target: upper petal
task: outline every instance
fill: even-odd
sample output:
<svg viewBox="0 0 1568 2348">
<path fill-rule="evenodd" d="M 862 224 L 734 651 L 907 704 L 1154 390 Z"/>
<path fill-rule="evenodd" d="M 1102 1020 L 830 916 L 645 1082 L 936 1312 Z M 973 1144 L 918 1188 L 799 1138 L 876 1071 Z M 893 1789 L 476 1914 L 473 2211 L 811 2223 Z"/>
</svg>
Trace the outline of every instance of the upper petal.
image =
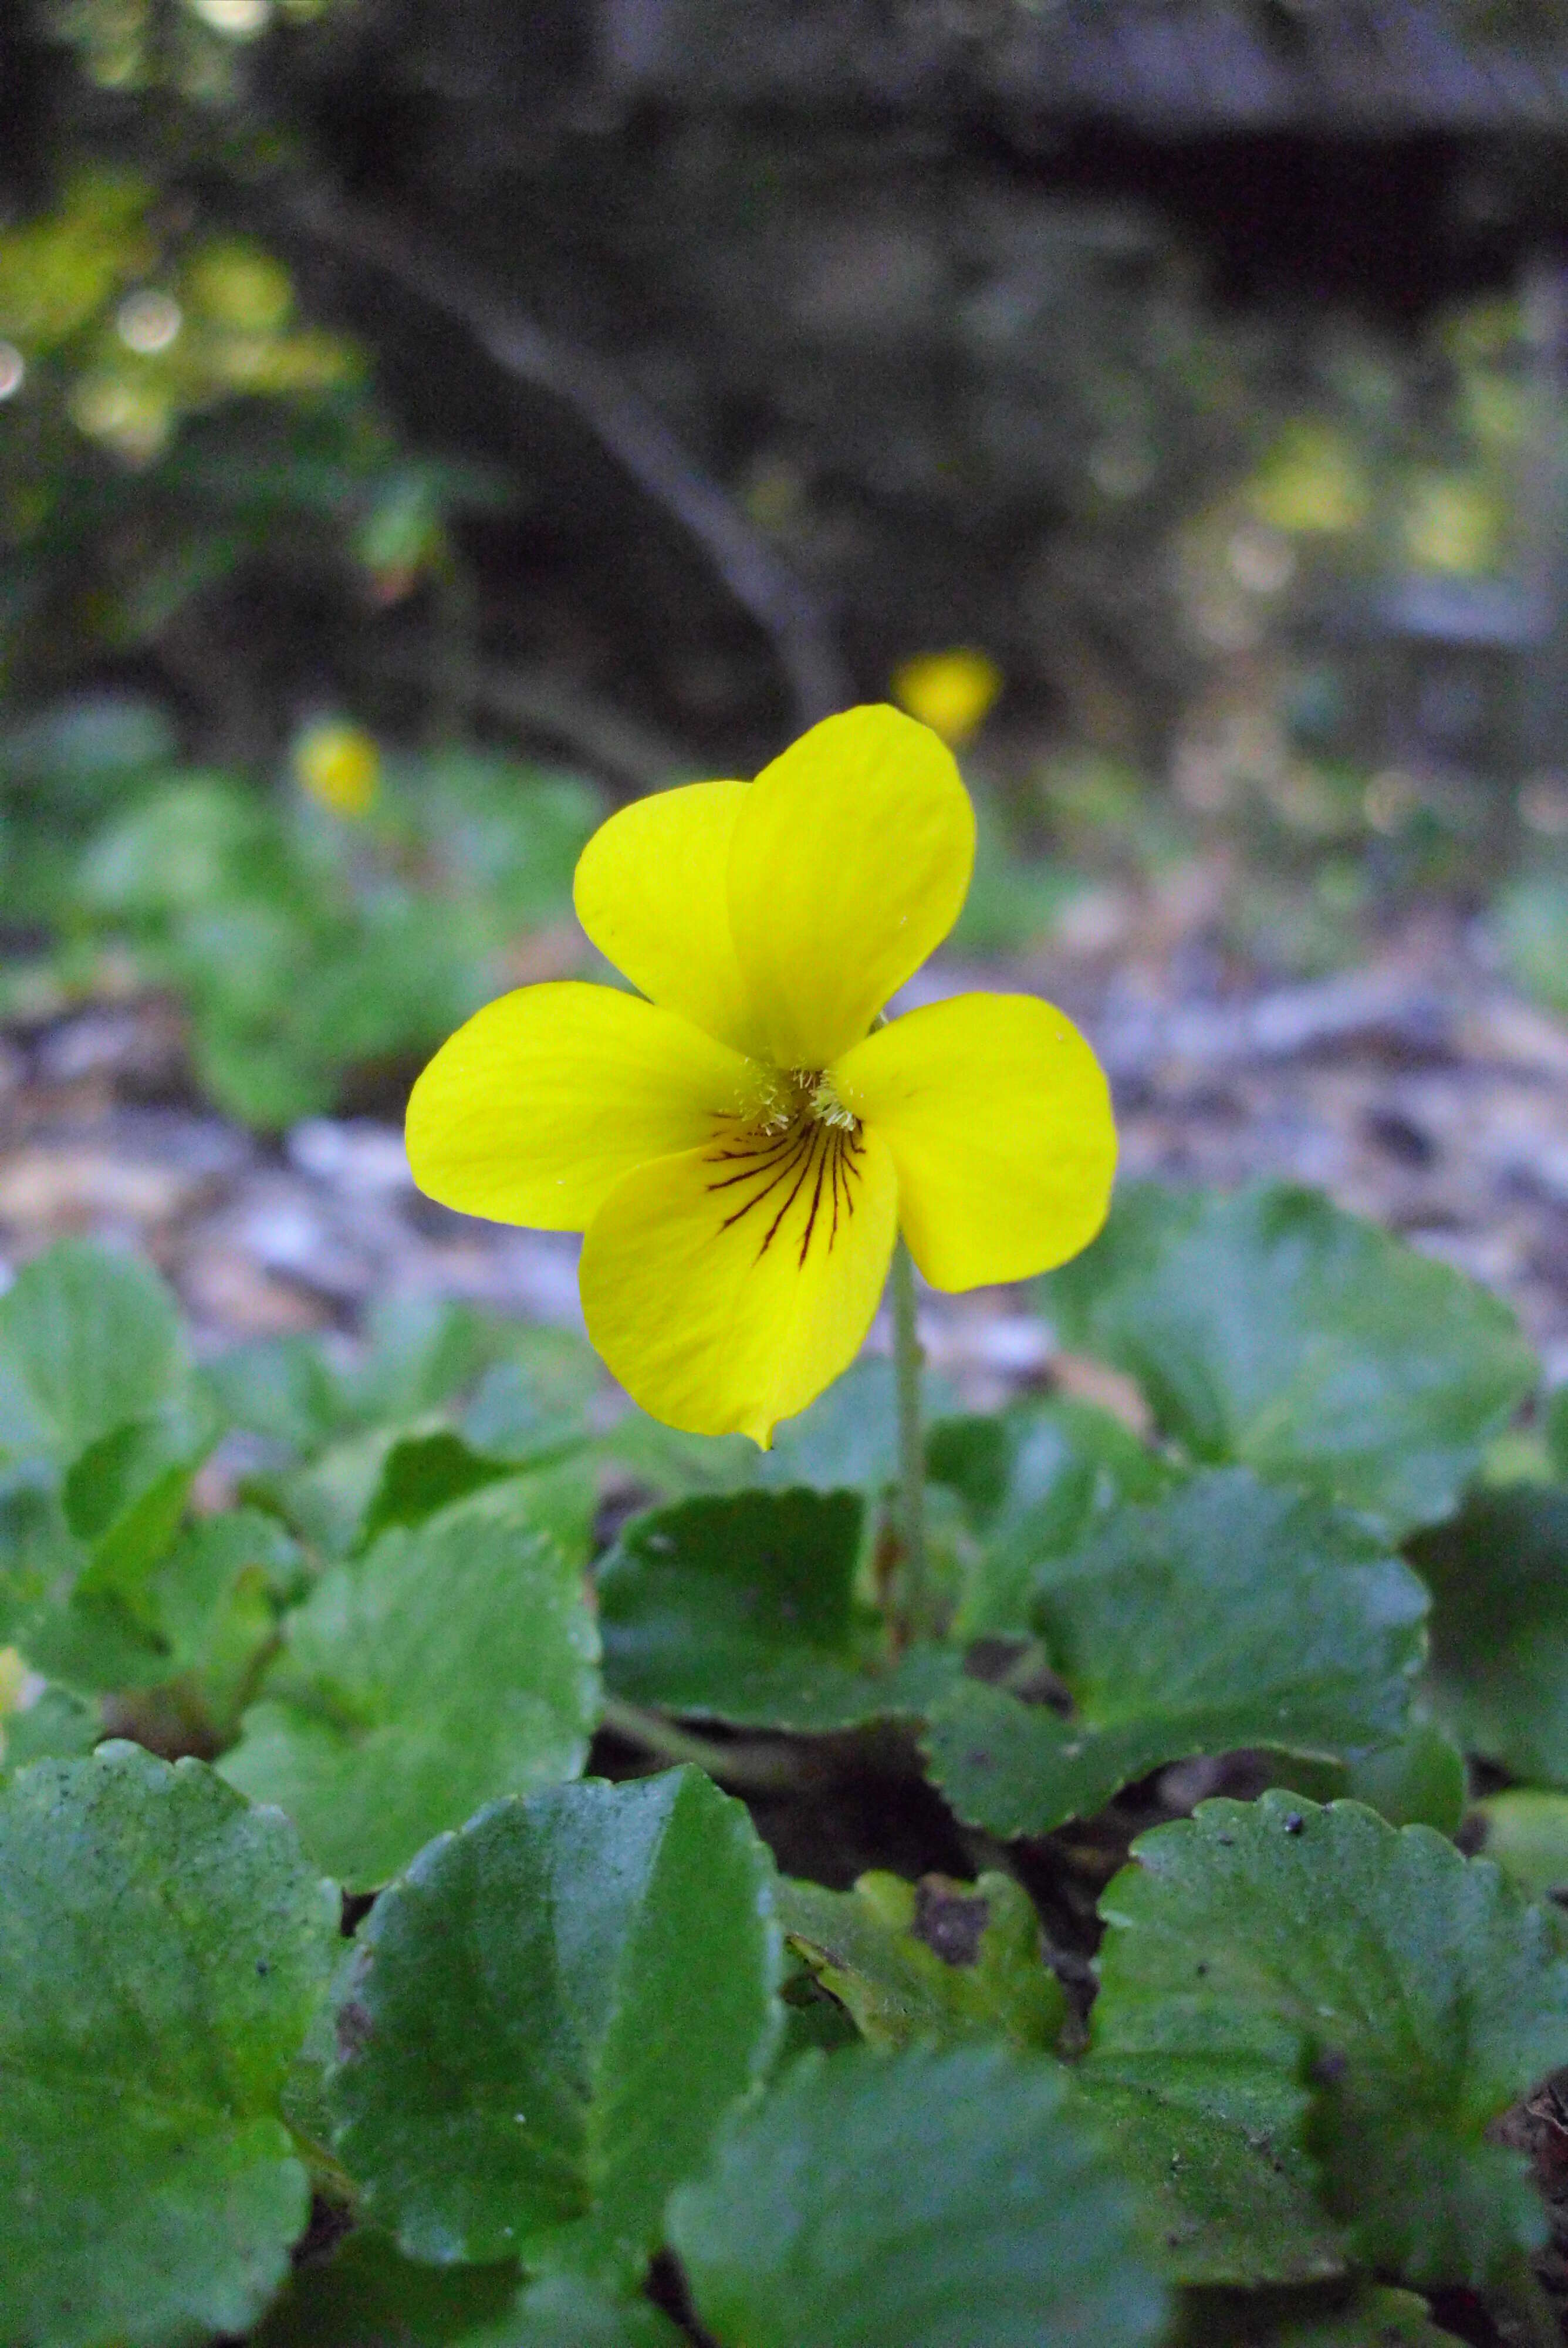
<svg viewBox="0 0 1568 2348">
<path fill-rule="evenodd" d="M 722 780 L 677 787 L 637 800 L 608 819 L 584 848 L 575 873 L 574 900 L 579 919 L 593 944 L 643 994 L 741 1050 L 753 1050 L 761 1041 L 731 930 L 728 874 L 735 821 L 749 785 Z"/>
<path fill-rule="evenodd" d="M 1096 1234 L 1107 1212 L 1117 1141 L 1106 1079 L 1087 1042 L 1061 1011 L 1034 997 L 974 993 L 917 1010 L 869 1035 L 838 1061 L 831 1075 L 840 1100 L 886 1141 L 897 1171 L 900 1223 L 917 1263 L 932 1286 L 951 1291 L 1031 1276 L 1072 1257 Z"/>
<path fill-rule="evenodd" d="M 588 1334 L 615 1375 L 644 1409 L 669 1425 L 705 1435 L 743 1430 L 766 1448 L 775 1422 L 804 1408 L 849 1365 L 870 1326 L 886 1279 L 897 1224 L 896 1179 L 888 1152 L 874 1137 L 813 1123 L 765 1145 L 715 1137 L 706 1147 L 642 1167 L 613 1189 L 586 1232 L 579 1279 Z"/>
<path fill-rule="evenodd" d="M 411 1169 L 420 1189 L 446 1205 L 496 1220 L 556 1230 L 583 1230 L 619 1179 L 648 1160 L 691 1148 L 748 1091 L 749 1066 L 739 1056 L 677 1015 L 609 987 L 564 981 L 518 990 L 485 1006 L 444 1045 L 418 1078 L 408 1104 L 406 1138 Z"/>
<path fill-rule="evenodd" d="M 729 905 L 734 943 L 771 1056 L 781 1066 L 820 1069 L 864 1035 L 878 1010 L 950 930 L 967 892 L 974 854 L 974 812 L 950 753 L 931 731 L 889 705 L 855 708 L 819 723 L 761 773 L 739 804 L 730 859 Z"/>
</svg>

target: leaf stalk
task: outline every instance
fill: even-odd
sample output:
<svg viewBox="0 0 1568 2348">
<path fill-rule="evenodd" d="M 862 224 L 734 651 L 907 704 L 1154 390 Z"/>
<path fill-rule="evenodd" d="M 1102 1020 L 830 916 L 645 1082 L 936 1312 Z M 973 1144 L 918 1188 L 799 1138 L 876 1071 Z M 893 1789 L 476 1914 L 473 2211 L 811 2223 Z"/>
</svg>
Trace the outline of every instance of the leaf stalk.
<svg viewBox="0 0 1568 2348">
<path fill-rule="evenodd" d="M 801 1776 L 799 1755 L 788 1747 L 753 1743 L 726 1744 L 681 1727 L 662 1715 L 606 1694 L 601 1700 L 601 1726 L 671 1765 L 692 1764 L 717 1781 L 760 1791 L 795 1786 Z"/>
</svg>

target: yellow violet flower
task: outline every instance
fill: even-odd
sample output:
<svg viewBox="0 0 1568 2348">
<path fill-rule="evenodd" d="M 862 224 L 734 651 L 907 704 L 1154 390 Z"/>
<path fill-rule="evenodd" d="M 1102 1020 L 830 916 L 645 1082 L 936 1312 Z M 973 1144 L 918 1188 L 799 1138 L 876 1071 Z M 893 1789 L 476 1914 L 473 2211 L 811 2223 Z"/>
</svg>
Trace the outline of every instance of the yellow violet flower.
<svg viewBox="0 0 1568 2348">
<path fill-rule="evenodd" d="M 351 820 L 364 817 L 375 801 L 380 781 L 380 755 L 374 739 L 364 729 L 343 721 L 323 721 L 308 726 L 296 740 L 292 755 L 293 773 L 302 788 L 333 814 Z"/>
<path fill-rule="evenodd" d="M 982 651 L 967 648 L 916 655 L 901 664 L 893 676 L 895 700 L 918 721 L 931 727 L 949 747 L 961 747 L 975 735 L 999 694 L 1003 678 L 996 664 Z"/>
<path fill-rule="evenodd" d="M 613 1373 L 649 1413 L 677 1427 L 713 1435 L 742 1429 L 765 1447 L 776 1421 L 804 1409 L 855 1357 L 874 1317 L 900 1227 L 926 1279 L 946 1291 L 1017 1280 L 1064 1261 L 1092 1239 L 1106 1211 L 1116 1145 L 1105 1079 L 1089 1046 L 1063 1014 L 1035 997 L 969 993 L 877 1025 L 883 1006 L 952 928 L 969 884 L 974 815 L 952 757 L 932 732 L 888 706 L 856 708 L 817 725 L 749 784 L 727 779 L 680 787 L 627 806 L 596 831 L 576 868 L 575 907 L 588 936 L 642 994 L 571 981 L 524 988 L 490 1004 L 451 1037 L 419 1077 L 408 1107 L 407 1142 L 415 1180 L 438 1201 L 495 1220 L 585 1232 L 579 1278 L 588 1334 Z"/>
</svg>

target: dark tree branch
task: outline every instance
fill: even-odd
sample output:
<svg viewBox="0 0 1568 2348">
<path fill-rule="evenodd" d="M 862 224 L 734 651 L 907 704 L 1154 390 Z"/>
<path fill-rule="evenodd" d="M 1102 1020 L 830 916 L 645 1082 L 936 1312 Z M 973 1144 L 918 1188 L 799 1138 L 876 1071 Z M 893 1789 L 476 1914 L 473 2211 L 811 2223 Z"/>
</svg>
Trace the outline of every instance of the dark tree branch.
<svg viewBox="0 0 1568 2348">
<path fill-rule="evenodd" d="M 451 680 L 462 703 L 514 726 L 551 738 L 598 768 L 643 790 L 700 770 L 702 762 L 687 745 L 682 745 L 543 669 L 463 663 Z M 390 674 L 401 683 L 428 675 L 428 664 L 398 659 L 390 664 Z"/>
<path fill-rule="evenodd" d="M 580 416 L 636 482 L 702 545 L 733 596 L 770 639 L 788 681 L 799 722 L 805 726 L 847 705 L 854 695 L 840 655 L 811 595 L 719 487 L 701 470 L 655 409 L 596 355 L 548 331 L 478 280 L 456 255 L 407 225 L 345 209 L 320 188 L 290 194 L 286 217 L 317 245 L 383 272 L 425 304 L 459 322 L 507 374 L 560 398 Z"/>
</svg>

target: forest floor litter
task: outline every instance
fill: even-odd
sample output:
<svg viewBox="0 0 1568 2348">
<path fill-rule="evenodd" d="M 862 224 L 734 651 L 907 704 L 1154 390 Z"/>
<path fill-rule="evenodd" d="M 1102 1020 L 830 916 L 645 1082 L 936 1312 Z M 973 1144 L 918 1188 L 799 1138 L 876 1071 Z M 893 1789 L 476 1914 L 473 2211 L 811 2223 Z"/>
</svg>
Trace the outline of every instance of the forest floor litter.
<svg viewBox="0 0 1568 2348">
<path fill-rule="evenodd" d="M 1428 910 L 1389 935 L 1374 959 L 1323 979 L 1283 984 L 1240 973 L 1192 938 L 1150 957 L 1045 954 L 1005 967 L 935 963 L 908 1002 L 980 986 L 1029 986 L 1061 1003 L 1096 1043 L 1116 1092 L 1124 1177 L 1228 1188 L 1255 1179 L 1286 1178 L 1312 1185 L 1507 1296 L 1542 1354 L 1549 1384 L 1568 1381 L 1568 1031 L 1508 988 L 1460 921 Z M 251 1135 L 200 1105 L 193 1092 L 178 1010 L 164 997 L 86 1005 L 0 1035 L 0 1267 L 9 1271 L 60 1236 L 78 1234 L 146 1251 L 177 1286 L 204 1353 L 249 1337 L 330 1329 L 350 1343 L 374 1297 L 443 1294 L 547 1323 L 579 1323 L 573 1238 L 487 1225 L 433 1205 L 411 1186 L 390 1086 L 375 1114 L 308 1119 L 274 1141 Z M 922 1298 L 922 1331 L 931 1360 L 970 1407 L 988 1408 L 1047 1371 L 1051 1343 L 1020 1291 Z"/>
</svg>

